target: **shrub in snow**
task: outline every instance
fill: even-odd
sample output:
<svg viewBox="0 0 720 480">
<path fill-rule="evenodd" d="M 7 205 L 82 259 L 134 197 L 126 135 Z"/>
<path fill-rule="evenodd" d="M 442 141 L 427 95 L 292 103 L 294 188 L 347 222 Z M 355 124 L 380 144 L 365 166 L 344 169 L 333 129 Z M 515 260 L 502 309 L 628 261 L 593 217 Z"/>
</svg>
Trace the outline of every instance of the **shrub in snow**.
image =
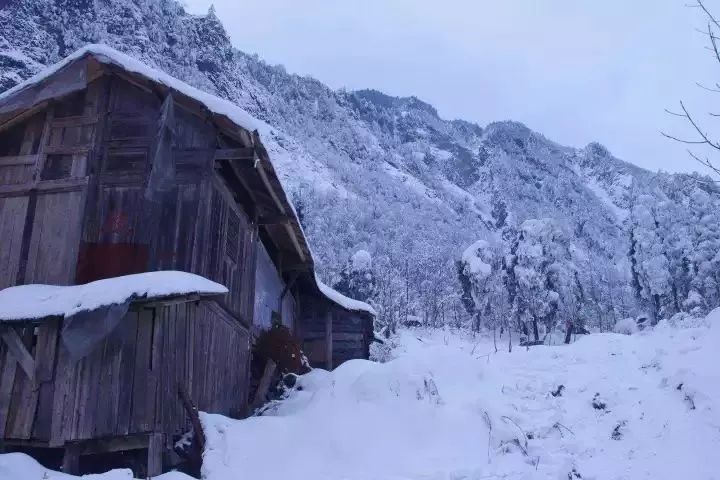
<svg viewBox="0 0 720 480">
<path fill-rule="evenodd" d="M 268 330 L 261 333 L 256 343 L 253 353 L 255 359 L 260 360 L 252 363 L 258 365 L 258 369 L 263 368 L 267 360 L 272 360 L 277 364 L 278 370 L 282 373 L 294 373 L 299 374 L 306 373 L 309 369 L 306 358 L 299 342 L 292 334 L 286 326 L 276 324 Z M 262 374 L 261 370 L 260 372 L 255 372 L 259 378 Z"/>
<path fill-rule="evenodd" d="M 629 335 L 636 333 L 639 331 L 636 321 L 632 318 L 626 318 L 618 321 L 614 326 L 613 331 L 620 334 Z"/>
</svg>

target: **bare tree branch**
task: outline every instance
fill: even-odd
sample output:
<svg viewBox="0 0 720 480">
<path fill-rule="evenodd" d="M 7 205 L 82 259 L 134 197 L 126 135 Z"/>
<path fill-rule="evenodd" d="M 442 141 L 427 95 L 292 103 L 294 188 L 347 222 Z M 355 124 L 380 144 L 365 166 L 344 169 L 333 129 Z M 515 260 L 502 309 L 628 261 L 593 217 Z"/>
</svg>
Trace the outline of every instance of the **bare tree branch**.
<svg viewBox="0 0 720 480">
<path fill-rule="evenodd" d="M 704 0 L 697 0 L 697 6 L 703 10 L 706 15 L 717 28 L 720 28 L 720 23 L 718 23 L 718 21 L 705 5 L 703 1 Z"/>
<path fill-rule="evenodd" d="M 701 158 L 694 153 L 692 151 L 688 150 L 689 155 L 694 159 L 703 165 L 709 168 L 715 172 L 719 175 L 720 175 L 720 168 L 719 168 L 715 166 L 706 158 Z M 716 182 L 720 183 L 720 179 L 714 182 Z"/>
<path fill-rule="evenodd" d="M 680 104 L 682 113 L 664 110 L 670 115 L 683 118 L 691 125 L 699 137 L 698 140 L 685 139 L 662 132 L 660 133 L 665 137 L 678 142 L 691 145 L 706 145 L 717 151 L 720 151 L 720 142 L 711 139 L 709 135 L 681 101 Z M 695 29 L 704 35 L 707 35 L 710 41 L 710 46 L 705 48 L 711 51 L 716 61 L 720 64 L 720 37 L 716 34 L 715 29 L 720 30 L 720 22 L 705 4 L 705 0 L 695 0 L 695 3 L 687 5 L 688 7 L 701 9 L 707 20 L 707 30 Z M 696 161 L 720 176 L 720 167 L 718 167 L 707 157 L 703 158 L 688 149 L 688 154 Z M 714 93 L 720 93 L 720 83 L 715 82 L 715 88 L 709 87 L 697 82 L 697 86 L 704 90 Z M 714 118 L 720 118 L 720 114 L 709 112 L 708 115 Z"/>
</svg>

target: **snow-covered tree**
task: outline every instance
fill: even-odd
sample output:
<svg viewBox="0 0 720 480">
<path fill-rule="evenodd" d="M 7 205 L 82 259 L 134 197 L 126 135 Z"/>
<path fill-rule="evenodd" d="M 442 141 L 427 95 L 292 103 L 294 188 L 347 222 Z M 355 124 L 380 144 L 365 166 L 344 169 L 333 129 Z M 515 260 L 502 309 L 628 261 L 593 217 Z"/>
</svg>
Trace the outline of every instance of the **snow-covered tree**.
<svg viewBox="0 0 720 480">
<path fill-rule="evenodd" d="M 368 251 L 361 249 L 353 254 L 340 274 L 340 280 L 334 284 L 334 288 L 341 293 L 351 298 L 366 302 L 370 302 L 374 297 L 376 293 L 376 282 L 372 264 L 372 256 Z"/>
</svg>

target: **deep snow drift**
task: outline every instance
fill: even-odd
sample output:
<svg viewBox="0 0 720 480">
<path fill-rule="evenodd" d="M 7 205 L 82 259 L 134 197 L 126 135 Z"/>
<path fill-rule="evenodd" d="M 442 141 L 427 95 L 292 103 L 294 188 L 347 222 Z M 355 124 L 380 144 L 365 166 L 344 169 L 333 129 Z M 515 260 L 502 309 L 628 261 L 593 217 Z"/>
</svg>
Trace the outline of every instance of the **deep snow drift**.
<svg viewBox="0 0 720 480">
<path fill-rule="evenodd" d="M 653 331 L 631 336 L 615 334 L 591 335 L 569 346 L 522 348 L 495 354 L 491 344 L 448 332 L 403 333 L 397 350 L 398 358 L 384 365 L 359 360 L 346 363 L 332 373 L 316 370 L 301 379 L 301 389 L 272 409 L 270 415 L 237 422 L 213 415 L 204 416 L 208 439 L 204 471 L 208 479 L 229 480 L 239 472 L 252 479 L 439 479 L 532 478 L 637 479 L 720 478 L 711 460 L 720 447 L 720 369 L 717 362 L 720 339 L 720 309 L 708 318 L 713 327 L 675 328 L 664 322 Z"/>
<path fill-rule="evenodd" d="M 209 480 L 254 479 L 392 479 L 598 479 L 684 479 L 703 480 L 719 478 L 713 457 L 720 449 L 720 372 L 717 349 L 720 344 L 720 308 L 698 325 L 680 328 L 663 322 L 654 329 L 632 335 L 592 334 L 569 346 L 521 348 L 495 354 L 491 342 L 448 331 L 403 331 L 393 352 L 398 358 L 384 364 L 351 360 L 331 373 L 318 369 L 301 378 L 296 389 L 262 416 L 237 422 L 217 415 L 202 415 L 208 441 L 202 474 Z M 30 478 L 12 467 L 20 459 L 16 456 L 0 456 L 0 478 Z"/>
</svg>

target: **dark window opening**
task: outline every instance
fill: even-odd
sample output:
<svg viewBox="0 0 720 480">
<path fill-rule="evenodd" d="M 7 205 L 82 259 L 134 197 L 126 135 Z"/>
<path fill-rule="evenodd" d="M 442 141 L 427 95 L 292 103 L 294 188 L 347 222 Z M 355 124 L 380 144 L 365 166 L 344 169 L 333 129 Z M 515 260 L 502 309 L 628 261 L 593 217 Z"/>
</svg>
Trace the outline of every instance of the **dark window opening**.
<svg viewBox="0 0 720 480">
<path fill-rule="evenodd" d="M 41 175 L 41 180 L 58 180 L 56 179 L 70 178 L 73 164 L 73 155 L 52 154 L 47 156 Z"/>
<path fill-rule="evenodd" d="M 153 126 L 143 121 L 139 121 L 135 119 L 113 119 L 110 129 L 110 137 L 112 140 L 136 138 L 149 138 L 154 134 L 153 130 Z"/>
<path fill-rule="evenodd" d="M 0 133 L 0 156 L 14 156 L 19 155 L 23 143 L 25 128 L 25 124 L 19 124 Z"/>
<path fill-rule="evenodd" d="M 133 149 L 131 150 L 108 150 L 105 162 L 104 163 L 104 170 L 108 172 L 125 171 L 144 171 L 147 163 L 147 151 L 144 149 Z"/>
<path fill-rule="evenodd" d="M 231 209 L 228 210 L 226 233 L 226 253 L 229 258 L 237 264 L 239 259 L 239 248 L 240 226 L 240 221 L 238 215 Z"/>
<path fill-rule="evenodd" d="M 82 116 L 84 112 L 85 102 L 85 92 L 81 91 L 67 96 L 58 101 L 55 105 L 54 110 L 54 118 L 62 118 L 78 116 Z"/>
</svg>

